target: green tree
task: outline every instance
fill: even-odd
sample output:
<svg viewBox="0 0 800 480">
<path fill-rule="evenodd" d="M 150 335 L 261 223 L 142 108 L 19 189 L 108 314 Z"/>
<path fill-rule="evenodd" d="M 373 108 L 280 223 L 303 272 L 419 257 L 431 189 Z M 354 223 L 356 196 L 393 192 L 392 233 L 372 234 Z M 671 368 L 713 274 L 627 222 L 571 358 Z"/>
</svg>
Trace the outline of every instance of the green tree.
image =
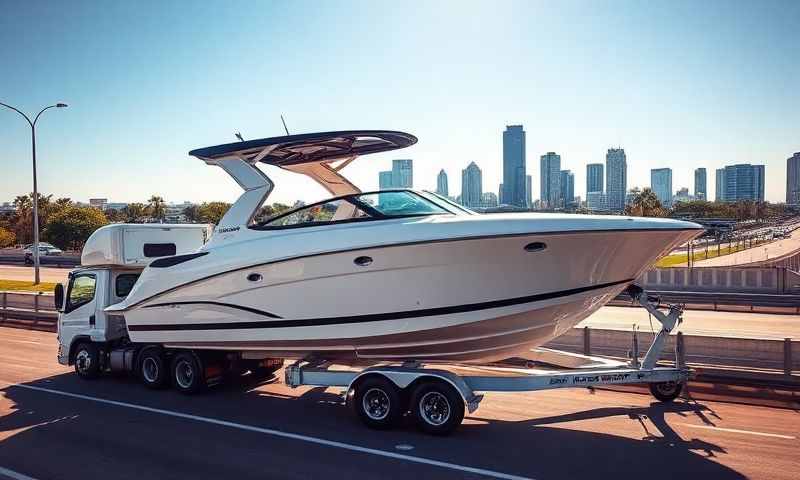
<svg viewBox="0 0 800 480">
<path fill-rule="evenodd" d="M 0 227 L 0 248 L 5 248 L 13 246 L 16 242 L 16 238 L 15 234 L 11 231 L 4 228 Z"/>
<path fill-rule="evenodd" d="M 48 239 L 57 246 L 67 249 L 79 249 L 94 231 L 108 223 L 107 219 L 102 211 L 92 207 L 69 206 L 59 211 L 51 216 L 45 229 Z"/>
<path fill-rule="evenodd" d="M 625 206 L 625 214 L 630 216 L 653 217 L 662 217 L 666 216 L 668 212 L 664 209 L 656 195 L 651 189 L 646 187 L 640 191 L 637 189 L 632 190 L 633 198 L 630 204 Z"/>
<path fill-rule="evenodd" d="M 142 223 L 147 214 L 147 208 L 144 204 L 140 203 L 132 203 L 123 208 L 122 213 L 124 217 L 124 221 L 128 223 Z"/>
<path fill-rule="evenodd" d="M 199 205 L 193 204 L 184 208 L 183 213 L 189 223 L 199 223 L 201 220 L 200 210 Z"/>
<path fill-rule="evenodd" d="M 152 195 L 148 201 L 148 212 L 151 217 L 156 220 L 163 221 L 166 215 L 166 206 L 165 202 L 161 196 Z"/>
<path fill-rule="evenodd" d="M 199 206 L 199 216 L 201 221 L 214 224 L 218 224 L 222 217 L 227 211 L 230 208 L 231 204 L 224 202 L 205 202 Z"/>
</svg>

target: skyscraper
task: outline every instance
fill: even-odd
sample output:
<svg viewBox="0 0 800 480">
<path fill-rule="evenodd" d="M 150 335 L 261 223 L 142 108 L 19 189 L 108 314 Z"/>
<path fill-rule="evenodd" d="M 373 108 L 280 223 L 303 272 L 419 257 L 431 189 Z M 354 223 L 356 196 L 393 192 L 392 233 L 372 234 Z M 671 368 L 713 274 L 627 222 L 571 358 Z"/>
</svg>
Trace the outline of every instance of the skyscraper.
<svg viewBox="0 0 800 480">
<path fill-rule="evenodd" d="M 715 182 L 715 202 L 724 202 L 726 198 L 725 193 L 725 188 L 726 184 L 725 179 L 725 168 L 716 169 Z"/>
<path fill-rule="evenodd" d="M 413 188 L 413 167 L 412 160 L 408 159 L 402 159 L 400 160 L 393 160 L 392 165 L 392 184 L 394 188 Z"/>
<path fill-rule="evenodd" d="M 738 164 L 734 165 L 726 166 L 724 172 L 724 201 L 733 202 L 741 200 L 764 201 L 764 186 L 765 182 L 764 173 L 764 165 Z"/>
<path fill-rule="evenodd" d="M 701 167 L 694 170 L 694 195 L 696 200 L 701 200 L 705 201 L 707 198 L 707 180 L 706 169 Z"/>
<path fill-rule="evenodd" d="M 389 189 L 393 188 L 393 171 L 380 171 L 379 174 L 379 189 L 382 190 Z"/>
<path fill-rule="evenodd" d="M 526 137 L 522 125 L 509 125 L 503 133 L 503 203 L 521 207 L 525 207 L 526 203 L 526 187 L 525 183 L 526 167 Z"/>
<path fill-rule="evenodd" d="M 606 194 L 608 209 L 612 211 L 622 211 L 625 207 L 625 197 L 627 190 L 627 162 L 624 149 L 608 149 L 606 157 Z"/>
<path fill-rule="evenodd" d="M 669 168 L 661 168 L 657 169 L 651 169 L 651 188 L 658 198 L 663 207 L 670 207 L 672 204 L 672 170 Z"/>
<path fill-rule="evenodd" d="M 564 207 L 569 207 L 574 201 L 574 174 L 569 170 L 562 170 L 560 173 L 560 184 L 561 202 Z"/>
<path fill-rule="evenodd" d="M 787 175 L 786 198 L 786 204 L 800 204 L 800 152 L 796 152 L 793 156 L 787 159 Z"/>
<path fill-rule="evenodd" d="M 554 209 L 561 207 L 561 195 L 560 191 L 561 179 L 561 160 L 560 156 L 554 152 L 550 152 L 540 157 L 540 187 L 541 209 Z"/>
<path fill-rule="evenodd" d="M 526 208 L 532 208 L 533 204 L 532 199 L 532 176 L 530 175 L 526 175 Z"/>
<path fill-rule="evenodd" d="M 462 179 L 461 204 L 468 207 L 480 206 L 482 199 L 482 173 L 479 167 L 473 162 L 471 162 L 466 169 L 462 170 Z"/>
<path fill-rule="evenodd" d="M 442 168 L 437 177 L 437 184 L 436 193 L 443 196 L 447 197 L 449 195 L 448 190 L 448 178 L 446 173 Z"/>
<path fill-rule="evenodd" d="M 593 164 L 587 164 L 587 179 L 586 190 L 587 194 L 590 192 L 604 192 L 604 165 L 600 163 L 595 163 Z"/>
</svg>

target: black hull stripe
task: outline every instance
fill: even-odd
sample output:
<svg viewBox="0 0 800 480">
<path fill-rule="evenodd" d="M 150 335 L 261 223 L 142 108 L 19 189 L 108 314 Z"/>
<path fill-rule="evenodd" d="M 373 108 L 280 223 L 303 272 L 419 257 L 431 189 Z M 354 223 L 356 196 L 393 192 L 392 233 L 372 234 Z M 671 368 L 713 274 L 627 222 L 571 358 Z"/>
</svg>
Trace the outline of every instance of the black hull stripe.
<svg viewBox="0 0 800 480">
<path fill-rule="evenodd" d="M 469 312 L 548 300 L 611 287 L 633 282 L 634 278 L 613 282 L 527 296 L 486 302 L 445 307 L 344 317 L 314 318 L 308 319 L 213 323 L 173 324 L 129 325 L 128 330 L 133 331 L 173 331 L 196 330 L 221 330 L 254 329 L 319 326 L 360 323 L 442 315 Z M 211 304 L 248 310 L 255 310 L 253 313 L 273 315 L 253 309 L 212 302 L 179 302 L 179 303 L 152 305 L 155 306 L 167 306 L 177 304 Z"/>
<path fill-rule="evenodd" d="M 213 305 L 226 307 L 240 310 L 272 318 L 279 319 L 284 318 L 269 312 L 245 306 L 220 302 L 208 301 L 185 301 L 183 302 L 174 302 L 154 304 L 145 306 L 144 308 L 164 307 L 178 305 Z"/>
</svg>

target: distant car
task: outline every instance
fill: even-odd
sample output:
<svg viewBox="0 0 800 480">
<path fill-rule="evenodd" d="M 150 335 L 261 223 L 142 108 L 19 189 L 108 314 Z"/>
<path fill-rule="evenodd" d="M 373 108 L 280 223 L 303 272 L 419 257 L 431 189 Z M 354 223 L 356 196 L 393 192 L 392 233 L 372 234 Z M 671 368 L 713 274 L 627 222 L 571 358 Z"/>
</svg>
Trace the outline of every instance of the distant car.
<svg viewBox="0 0 800 480">
<path fill-rule="evenodd" d="M 62 254 L 64 252 L 62 250 L 57 248 L 50 244 L 41 243 L 39 246 L 39 256 L 57 256 Z M 25 259 L 25 264 L 34 264 L 33 255 L 33 249 L 31 244 L 24 249 Z"/>
</svg>

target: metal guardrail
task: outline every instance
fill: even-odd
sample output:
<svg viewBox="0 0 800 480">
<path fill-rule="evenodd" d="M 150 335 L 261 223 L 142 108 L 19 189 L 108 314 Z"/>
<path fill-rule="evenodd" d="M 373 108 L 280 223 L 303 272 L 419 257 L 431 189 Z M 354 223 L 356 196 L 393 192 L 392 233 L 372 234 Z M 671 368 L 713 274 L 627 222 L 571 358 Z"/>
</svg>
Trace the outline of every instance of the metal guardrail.
<svg viewBox="0 0 800 480">
<path fill-rule="evenodd" d="M 647 290 L 650 296 L 659 297 L 662 302 L 682 304 L 688 309 L 740 312 L 744 311 L 764 313 L 787 314 L 795 315 L 800 314 L 800 295 L 790 294 L 740 293 L 697 292 L 675 291 L 661 291 Z M 615 306 L 628 306 L 632 305 L 632 299 L 623 292 L 608 304 Z"/>
</svg>

